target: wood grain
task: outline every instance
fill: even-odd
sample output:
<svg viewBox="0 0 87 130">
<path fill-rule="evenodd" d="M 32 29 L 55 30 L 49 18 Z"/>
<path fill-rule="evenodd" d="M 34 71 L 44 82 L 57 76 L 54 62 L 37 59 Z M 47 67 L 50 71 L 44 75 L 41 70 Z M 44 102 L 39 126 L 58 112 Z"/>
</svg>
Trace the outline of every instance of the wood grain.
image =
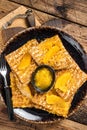
<svg viewBox="0 0 87 130">
<path fill-rule="evenodd" d="M 87 26 L 87 0 L 54 0 L 56 1 L 52 0 L 22 0 L 24 1 L 18 0 L 9 0 L 12 1 L 25 5 L 26 5 L 35 9 L 51 14 L 55 16 L 58 16 L 67 20 L 74 21 L 72 22 L 78 23 L 82 25 Z"/>
<path fill-rule="evenodd" d="M 42 130 L 40 129 L 45 130 L 55 130 L 53 129 L 58 130 L 84 130 L 82 129 L 87 130 L 87 126 L 74 122 L 67 120 L 60 120 L 60 121 L 49 124 L 34 124 L 25 122 L 19 119 L 14 120 L 13 122 L 9 121 L 7 114 L 7 110 L 5 105 L 4 103 L 0 101 L 0 106 L 3 106 L 1 107 L 0 108 L 0 130 L 2 130 L 3 127 L 3 130 L 26 130 L 24 129 L 29 130 Z"/>
<path fill-rule="evenodd" d="M 8 14 L 2 18 L 0 20 L 0 28 L 1 30 L 2 26 L 5 26 L 3 25 L 7 23 L 5 22 L 7 22 L 14 17 L 19 14 L 24 14 L 27 10 L 27 8 L 23 6 L 19 6 L 19 7 L 12 11 Z M 18 19 L 14 20 L 10 26 L 10 28 L 13 27 L 26 27 L 25 20 L 20 18 L 21 19 Z M 9 6 L 9 8 L 10 8 L 10 7 Z"/>
<path fill-rule="evenodd" d="M 37 19 L 40 23 L 41 25 L 52 26 L 57 28 L 69 34 L 74 38 L 83 46 L 85 51 L 87 52 L 87 27 L 81 26 L 77 24 L 75 24 L 71 22 L 58 18 L 51 15 L 49 15 L 45 13 L 43 13 L 39 11 L 34 10 L 34 13 Z"/>
<path fill-rule="evenodd" d="M 0 19 L 5 16 L 12 11 L 19 7 L 19 5 L 15 3 L 10 2 L 6 0 L 0 0 Z"/>
<path fill-rule="evenodd" d="M 17 119 L 13 122 L 10 122 L 7 115 L 7 112 L 5 104 L 0 100 L 0 130 L 34 130 L 68 130 L 87 130 L 87 125 L 85 125 L 69 120 L 62 120 L 55 122 L 51 124 L 34 124 L 25 122 L 19 119 Z M 47 11 L 46 9 L 47 13 L 42 13 L 41 11 L 33 10 L 36 18 L 39 22 L 39 26 L 41 24 L 45 24 L 46 21 L 46 26 L 48 21 L 49 26 L 54 26 L 68 33 L 78 40 L 81 43 L 87 53 L 87 28 L 83 26 L 78 25 L 60 18 L 56 17 L 55 17 L 52 15 L 48 15 L 48 9 Z M 18 8 L 21 5 L 16 4 L 6 0 L 0 0 L 0 18 L 4 18 L 2 17 L 6 15 L 11 11 L 13 11 L 13 10 Z M 17 29 L 15 27 L 15 30 L 8 30 L 10 29 L 0 32 L 0 45 L 3 44 L 5 44 L 7 40 L 11 37 L 16 33 L 17 33 Z M 83 7 L 85 8 L 81 10 L 80 9 L 80 13 L 82 10 L 83 14 L 85 15 L 86 9 L 85 10 L 86 5 L 84 6 L 83 6 L 86 1 L 87 0 L 73 0 L 76 2 L 78 1 L 78 9 L 80 6 Z M 44 3 L 49 3 L 49 7 L 52 8 L 52 7 L 54 8 L 52 3 L 50 4 L 53 0 L 48 1 L 44 0 L 41 1 L 37 0 L 31 0 L 36 4 L 36 8 L 39 8 L 36 2 Z M 30 2 L 30 0 L 23 0 L 25 1 L 18 0 L 14 0 L 20 3 L 29 4 L 27 5 L 32 6 Z M 83 18 L 79 20 L 82 21 L 82 24 L 87 25 L 85 24 L 84 23 L 85 18 L 84 20 L 84 15 L 83 16 L 79 18 Z M 66 2 L 69 2 L 69 0 L 66 0 Z M 21 31 L 21 28 L 19 28 L 19 31 Z M 59 15 L 60 16 L 62 15 L 58 14 L 55 16 Z M 55 1 L 59 2 L 56 0 L 55 0 Z M 87 104 L 86 102 L 85 106 Z M 40 7 L 41 8 L 42 4 Z M 74 7 L 73 10 L 74 12 Z M 16 24 L 15 22 L 14 25 Z M 43 8 L 45 8 L 44 6 Z M 75 17 L 74 15 L 73 17 Z M 71 19 L 70 17 L 69 19 Z M 9 8 L 6 8 L 7 7 Z M 85 22 L 86 23 L 87 21 Z M 87 109 L 86 110 L 87 112 Z"/>
</svg>

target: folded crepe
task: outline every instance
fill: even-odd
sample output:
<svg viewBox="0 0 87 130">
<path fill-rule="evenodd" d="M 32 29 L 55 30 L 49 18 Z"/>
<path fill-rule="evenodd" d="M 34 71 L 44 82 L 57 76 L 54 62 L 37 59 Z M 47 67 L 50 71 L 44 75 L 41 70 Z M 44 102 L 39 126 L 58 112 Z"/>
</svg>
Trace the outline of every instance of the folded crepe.
<svg viewBox="0 0 87 130">
<path fill-rule="evenodd" d="M 6 59 L 11 69 L 11 76 L 10 74 L 11 82 L 12 94 L 13 106 L 16 107 L 33 107 L 48 111 L 50 113 L 51 113 L 65 117 L 68 115 L 72 100 L 73 100 L 74 96 L 77 91 L 87 79 L 87 74 L 82 71 L 69 54 L 64 47 L 58 35 L 56 35 L 50 38 L 46 38 L 45 40 L 43 40 L 39 45 L 36 39 L 31 40 L 18 49 L 11 53 L 6 56 Z M 46 64 L 54 68 L 56 71 L 55 70 L 56 77 L 54 85 L 49 91 L 42 94 L 41 94 L 34 90 L 33 86 L 30 84 L 31 78 L 31 76 L 37 66 L 38 65 L 42 65 L 40 64 Z"/>
<path fill-rule="evenodd" d="M 31 46 L 29 50 L 29 52 L 30 54 L 38 65 L 45 64 L 46 64 L 54 68 L 56 70 L 63 69 L 67 68 L 66 69 L 70 68 L 76 64 L 73 64 L 74 61 L 68 53 L 62 43 L 58 35 L 56 35 L 50 38 L 46 38 L 44 41 L 40 42 L 41 43 L 34 46 L 36 47 L 32 46 L 34 47 Z"/>
<path fill-rule="evenodd" d="M 69 112 L 69 110 L 71 106 L 71 104 L 75 94 L 77 91 L 87 79 L 87 76 L 83 71 L 82 72 L 78 66 L 76 68 L 72 68 L 67 70 L 63 70 L 58 72 L 56 72 L 56 78 L 55 83 L 52 89 L 46 93 L 44 94 L 40 94 L 36 93 L 33 98 L 32 102 L 33 102 L 35 107 L 41 109 L 45 110 L 51 113 L 65 117 L 67 117 L 67 116 Z"/>
<path fill-rule="evenodd" d="M 74 68 L 72 68 L 67 70 L 63 70 L 57 73 L 56 75 L 56 79 L 55 83 L 54 88 L 58 94 L 59 96 L 60 94 L 60 98 L 61 96 L 64 100 L 68 101 L 71 97 L 72 100 L 74 96 L 78 89 L 84 84 L 87 79 L 87 74 L 81 70 L 78 66 L 78 65 Z"/>
<path fill-rule="evenodd" d="M 10 66 L 11 70 L 17 75 L 21 83 L 25 83 L 26 84 L 30 82 L 31 75 L 32 73 L 35 69 L 37 67 L 30 54 L 29 55 L 29 51 L 30 47 L 32 47 L 36 45 L 37 44 L 39 43 L 35 40 L 37 39 L 32 39 L 34 40 L 29 41 L 21 47 L 9 54 L 5 57 L 7 61 Z"/>
<path fill-rule="evenodd" d="M 32 103 L 31 100 L 32 96 L 31 91 L 29 87 L 28 86 L 26 90 L 26 88 L 25 86 L 25 90 L 22 91 L 26 92 L 27 90 L 28 95 L 27 97 L 25 94 L 21 93 L 22 92 L 18 89 L 16 80 L 15 79 L 14 75 L 11 71 L 10 76 L 10 84 L 11 82 L 10 86 L 12 91 L 12 97 L 13 107 L 16 108 L 16 107 L 19 108 L 32 107 Z M 23 89 L 24 89 L 24 88 L 23 87 Z"/>
</svg>

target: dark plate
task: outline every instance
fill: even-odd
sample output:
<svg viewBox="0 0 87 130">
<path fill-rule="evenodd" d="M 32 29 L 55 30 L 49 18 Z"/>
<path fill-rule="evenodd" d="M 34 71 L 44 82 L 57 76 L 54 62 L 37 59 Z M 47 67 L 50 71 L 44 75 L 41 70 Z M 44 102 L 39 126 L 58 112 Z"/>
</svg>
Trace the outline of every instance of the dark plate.
<svg viewBox="0 0 87 130">
<path fill-rule="evenodd" d="M 30 28 L 26 30 L 19 33 L 12 38 L 8 41 L 8 45 L 7 46 L 3 52 L 4 55 L 6 55 L 17 49 L 27 42 L 27 41 L 32 39 L 35 38 L 40 42 L 41 41 L 56 34 L 58 34 L 60 37 L 65 47 L 70 54 L 80 67 L 84 72 L 87 72 L 87 68 L 86 67 L 87 65 L 85 61 L 85 58 L 87 58 L 86 54 L 84 50 L 80 44 L 74 39 L 69 35 L 63 32 L 62 32 L 55 28 L 47 27 L 38 27 L 36 28 Z M 48 112 L 41 110 L 33 108 L 28 108 L 22 109 L 18 108 L 20 109 L 14 109 L 15 114 L 20 118 L 27 121 L 31 121 L 35 123 L 38 122 L 42 123 L 45 122 L 52 122 L 56 120 L 58 120 L 63 117 L 61 117 L 55 116 L 57 115 L 49 114 Z M 86 90 L 87 83 L 85 83 L 78 91 L 75 96 L 72 103 L 72 106 L 70 110 L 70 115 L 71 117 L 72 113 L 76 112 L 76 106 L 78 106 L 79 102 L 81 105 L 82 100 L 84 97 L 86 93 L 85 88 Z M 4 90 L 3 92 L 2 90 L 2 95 L 5 101 L 5 99 Z M 3 82 L 1 79 L 2 89 L 3 91 Z M 63 36 L 67 36 L 67 40 L 63 38 L 65 37 Z M 8 75 L 10 70 L 8 67 Z M 71 44 L 74 43 L 74 45 Z M 8 79 L 9 81 L 9 76 Z"/>
</svg>

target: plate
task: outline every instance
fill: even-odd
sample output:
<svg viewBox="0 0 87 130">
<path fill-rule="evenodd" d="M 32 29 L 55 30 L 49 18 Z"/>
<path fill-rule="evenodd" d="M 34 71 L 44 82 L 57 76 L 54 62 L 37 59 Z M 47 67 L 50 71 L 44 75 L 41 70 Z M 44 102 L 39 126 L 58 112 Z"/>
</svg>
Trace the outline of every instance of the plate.
<svg viewBox="0 0 87 130">
<path fill-rule="evenodd" d="M 57 34 L 59 35 L 63 43 L 63 44 L 72 57 L 77 63 L 82 70 L 86 72 L 87 72 L 87 67 L 86 69 L 87 63 L 86 64 L 85 60 L 87 57 L 85 52 L 82 46 L 74 39 L 69 35 L 53 27 L 31 27 L 33 28 L 29 28 L 21 32 L 20 32 L 13 37 L 8 41 L 7 46 L 3 52 L 4 55 L 6 55 L 12 52 L 20 47 L 28 41 L 34 38 L 36 38 L 39 42 L 45 39 L 46 38 L 50 37 Z M 14 111 L 15 115 L 23 120 L 30 122 L 31 121 L 35 123 L 38 122 L 38 123 L 48 122 L 52 122 L 56 120 L 59 120 L 63 117 L 59 117 L 55 115 L 49 113 L 45 111 L 33 108 L 27 108 L 23 109 L 19 108 L 17 110 L 17 107 Z M 81 95 L 81 91 L 78 91 L 75 96 L 73 100 L 71 109 L 70 110 L 70 116 L 72 116 L 72 113 L 76 112 L 76 107 L 79 102 L 81 102 L 81 101 L 85 94 L 82 94 L 81 98 L 79 98 L 79 95 Z M 5 97 L 3 85 L 3 81 L 1 80 L 0 83 L 2 86 L 2 95 L 5 102 Z M 85 86 L 85 84 L 79 89 L 82 89 L 83 92 L 85 92 L 85 87 L 87 84 Z M 10 70 L 8 66 L 8 75 L 9 75 Z M 10 81 L 9 78 L 8 76 L 8 80 L 9 81 Z M 0 78 L 1 79 L 1 75 Z"/>
</svg>

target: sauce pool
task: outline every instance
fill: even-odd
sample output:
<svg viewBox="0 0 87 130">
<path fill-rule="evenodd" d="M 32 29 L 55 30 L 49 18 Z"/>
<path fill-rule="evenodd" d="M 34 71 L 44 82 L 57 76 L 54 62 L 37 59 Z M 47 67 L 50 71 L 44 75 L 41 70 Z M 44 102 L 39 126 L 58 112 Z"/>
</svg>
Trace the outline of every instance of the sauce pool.
<svg viewBox="0 0 87 130">
<path fill-rule="evenodd" d="M 52 74 L 47 68 L 43 68 L 39 70 L 38 70 L 34 78 L 35 83 L 35 87 L 36 86 L 42 90 L 47 88 L 51 85 L 52 79 Z"/>
</svg>

